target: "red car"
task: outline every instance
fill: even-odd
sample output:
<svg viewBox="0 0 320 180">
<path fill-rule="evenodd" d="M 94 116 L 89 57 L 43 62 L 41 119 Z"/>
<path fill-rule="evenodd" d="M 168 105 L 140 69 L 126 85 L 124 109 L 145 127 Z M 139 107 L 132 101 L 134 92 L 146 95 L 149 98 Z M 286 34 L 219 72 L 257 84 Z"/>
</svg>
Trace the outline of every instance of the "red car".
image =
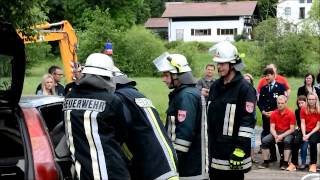
<svg viewBox="0 0 320 180">
<path fill-rule="evenodd" d="M 62 109 L 64 98 L 55 96 L 48 97 L 42 96 L 24 97 L 20 99 L 22 91 L 25 73 L 25 66 L 26 62 L 23 41 L 20 39 L 15 30 L 10 24 L 0 22 L 0 140 L 1 144 L 0 151 L 0 179 L 34 179 L 38 180 L 69 179 L 73 179 L 72 166 L 72 162 L 66 140 Z"/>
</svg>

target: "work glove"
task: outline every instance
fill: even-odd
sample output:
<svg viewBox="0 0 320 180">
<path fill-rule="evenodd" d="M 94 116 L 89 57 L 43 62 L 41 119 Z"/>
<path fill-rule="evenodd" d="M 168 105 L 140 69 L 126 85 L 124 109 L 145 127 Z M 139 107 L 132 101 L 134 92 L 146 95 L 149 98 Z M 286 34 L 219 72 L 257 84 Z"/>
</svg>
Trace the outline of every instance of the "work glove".
<svg viewBox="0 0 320 180">
<path fill-rule="evenodd" d="M 245 153 L 242 149 L 238 148 L 235 148 L 235 149 L 231 156 L 230 157 L 229 164 L 230 168 L 235 170 L 239 170 L 243 169 L 243 161 L 245 154 Z"/>
</svg>

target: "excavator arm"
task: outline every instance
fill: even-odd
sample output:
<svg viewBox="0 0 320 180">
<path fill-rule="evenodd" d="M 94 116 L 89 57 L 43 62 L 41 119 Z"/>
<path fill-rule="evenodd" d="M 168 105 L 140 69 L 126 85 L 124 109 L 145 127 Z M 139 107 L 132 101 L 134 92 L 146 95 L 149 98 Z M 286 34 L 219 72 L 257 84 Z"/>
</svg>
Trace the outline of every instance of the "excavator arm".
<svg viewBox="0 0 320 180">
<path fill-rule="evenodd" d="M 65 75 L 67 82 L 71 82 L 73 77 L 73 68 L 76 62 L 78 61 L 77 56 L 77 49 L 78 43 L 76 35 L 74 30 L 71 25 L 68 21 L 65 20 L 57 23 L 50 23 L 52 24 L 47 23 L 38 25 L 35 26 L 36 35 L 30 37 L 26 37 L 19 33 L 20 37 L 23 39 L 25 44 L 30 43 L 38 42 L 59 41 L 59 45 L 61 57 L 63 63 Z"/>
</svg>

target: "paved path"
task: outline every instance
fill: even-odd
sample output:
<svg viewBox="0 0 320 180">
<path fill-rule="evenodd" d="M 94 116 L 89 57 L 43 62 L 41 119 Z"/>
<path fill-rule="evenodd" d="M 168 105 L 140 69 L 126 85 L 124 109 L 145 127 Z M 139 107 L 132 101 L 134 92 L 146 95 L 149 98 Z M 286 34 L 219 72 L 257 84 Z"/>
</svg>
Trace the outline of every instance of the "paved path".
<svg viewBox="0 0 320 180">
<path fill-rule="evenodd" d="M 270 164 L 269 168 L 265 169 L 257 169 L 258 165 L 262 162 L 261 158 L 261 154 L 256 154 L 256 158 L 259 162 L 260 163 L 255 164 L 254 164 L 252 169 L 249 173 L 245 174 L 245 180 L 300 180 L 305 176 L 309 174 L 311 174 L 306 170 L 302 171 L 298 170 L 294 172 L 290 172 L 282 170 L 280 170 L 279 166 L 279 162 L 271 163 Z M 256 144 L 258 148 L 261 143 L 260 140 L 260 135 L 262 130 L 261 127 L 256 127 Z M 320 175 L 318 170 L 318 173 L 319 177 L 317 178 L 307 178 L 304 180 L 320 180 Z"/>
</svg>

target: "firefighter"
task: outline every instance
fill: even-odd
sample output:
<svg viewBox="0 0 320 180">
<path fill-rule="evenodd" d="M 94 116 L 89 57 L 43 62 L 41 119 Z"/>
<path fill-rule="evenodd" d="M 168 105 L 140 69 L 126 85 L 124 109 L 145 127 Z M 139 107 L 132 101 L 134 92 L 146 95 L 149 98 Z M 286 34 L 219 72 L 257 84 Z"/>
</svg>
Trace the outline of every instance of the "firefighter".
<svg viewBox="0 0 320 180">
<path fill-rule="evenodd" d="M 86 61 L 82 76 L 78 83 L 72 88 L 70 93 L 66 97 L 63 108 L 66 126 L 66 133 L 68 137 L 69 148 L 75 163 L 75 168 L 78 179 L 103 179 L 126 180 L 131 179 L 128 171 L 124 153 L 122 151 L 121 144 L 126 137 L 126 126 L 123 114 L 123 107 L 119 98 L 114 95 L 115 85 L 112 80 L 113 72 L 112 72 L 114 65 L 112 59 L 107 55 L 100 53 L 94 53 L 89 55 Z"/>
<path fill-rule="evenodd" d="M 180 179 L 195 179 L 197 180 L 208 179 L 207 156 L 207 148 L 206 137 L 207 137 L 205 121 L 205 112 L 202 119 L 202 110 L 200 91 L 195 86 L 196 82 L 194 78 L 190 67 L 185 56 L 178 54 L 173 54 L 165 53 L 153 61 L 153 62 L 159 72 L 162 72 L 162 80 L 165 82 L 169 89 L 173 89 L 169 95 L 169 106 L 166 112 L 167 113 L 166 126 L 167 131 L 176 151 L 178 158 L 178 170 Z"/>
<path fill-rule="evenodd" d="M 252 165 L 250 154 L 251 144 L 251 137 L 254 131 L 255 122 L 256 122 L 254 115 L 255 113 L 256 93 L 252 85 L 249 84 L 243 77 L 240 72 L 244 66 L 241 59 L 238 54 L 236 47 L 227 41 L 223 41 L 210 48 L 210 52 L 213 53 L 213 61 L 217 63 L 217 67 L 220 78 L 214 82 L 209 91 L 208 106 L 208 123 L 209 141 L 211 165 L 210 166 L 210 179 L 230 179 L 234 180 L 239 179 L 244 179 L 244 173 L 249 171 Z"/>
<path fill-rule="evenodd" d="M 151 101 L 142 94 L 135 88 L 136 82 L 130 79 L 117 68 L 114 68 L 114 75 L 113 79 L 116 84 L 116 90 L 115 94 L 120 98 L 123 104 L 124 113 L 128 128 L 128 136 L 123 147 L 125 153 L 130 161 L 130 171 L 132 180 L 149 180 L 153 179 L 174 180 L 178 180 L 178 176 L 176 164 L 177 160 L 176 154 L 172 144 L 167 134 L 157 111 L 154 107 Z"/>
</svg>

